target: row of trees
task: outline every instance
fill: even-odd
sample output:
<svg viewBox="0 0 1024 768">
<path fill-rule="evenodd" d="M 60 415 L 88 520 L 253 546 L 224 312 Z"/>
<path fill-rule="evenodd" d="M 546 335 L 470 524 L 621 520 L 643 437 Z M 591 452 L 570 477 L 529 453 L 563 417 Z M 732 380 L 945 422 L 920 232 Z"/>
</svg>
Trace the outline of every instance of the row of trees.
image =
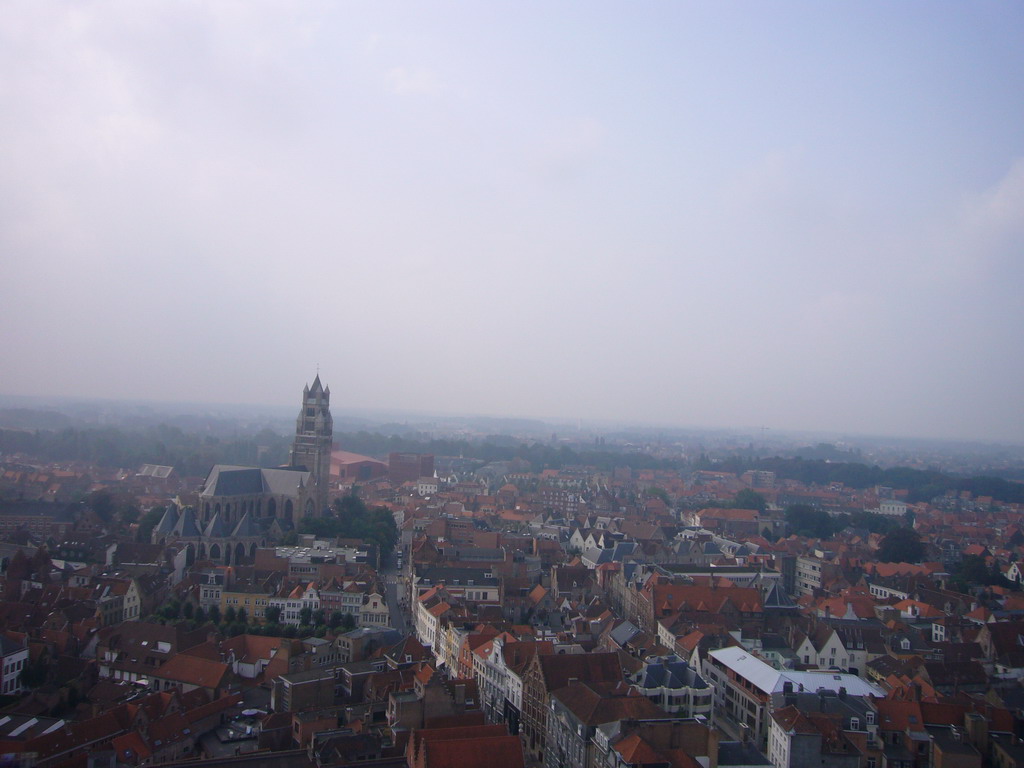
<svg viewBox="0 0 1024 768">
<path fill-rule="evenodd" d="M 829 539 L 848 527 L 861 528 L 873 533 L 884 534 L 877 553 L 878 560 L 882 562 L 920 562 L 926 554 L 926 548 L 914 528 L 901 526 L 901 521 L 866 511 L 849 514 L 831 515 L 827 512 L 807 505 L 792 505 L 786 509 L 784 514 L 792 532 L 805 537 Z"/>
<path fill-rule="evenodd" d="M 860 511 L 850 514 L 844 513 L 837 515 L 832 515 L 825 511 L 808 505 L 796 504 L 786 508 L 784 514 L 791 532 L 800 536 L 827 539 L 848 527 L 865 529 L 872 533 L 886 534 L 898 528 L 903 521 L 868 511 Z"/>
<path fill-rule="evenodd" d="M 922 470 L 906 467 L 892 467 L 884 469 L 879 466 L 850 461 L 833 461 L 800 457 L 790 458 L 776 456 L 764 458 L 734 457 L 708 465 L 716 470 L 740 473 L 752 469 L 774 471 L 779 478 L 795 480 L 808 484 L 825 485 L 837 482 L 852 488 L 862 489 L 879 486 L 908 489 L 910 502 L 928 501 L 949 491 L 968 491 L 977 496 L 990 496 L 996 500 L 1009 503 L 1024 503 L 1024 483 L 989 476 L 959 477 L 935 470 Z"/>
<path fill-rule="evenodd" d="M 262 455 L 263 466 L 275 466 L 286 461 L 291 439 L 268 429 L 253 435 L 239 435 L 220 437 L 183 431 L 180 427 L 162 425 L 126 430 L 106 427 L 68 427 L 63 429 L 30 431 L 0 428 L 0 453 L 22 453 L 50 461 L 82 461 L 102 467 L 134 467 L 146 463 L 174 466 L 181 475 L 205 475 L 214 464 L 221 463 L 255 466 Z"/>
<path fill-rule="evenodd" d="M 321 518 L 304 518 L 299 525 L 299 532 L 311 534 L 324 538 L 333 538 L 337 537 L 358 539 L 376 545 L 381 554 L 389 553 L 395 548 L 399 537 L 399 531 L 393 515 L 387 508 L 381 507 L 371 509 L 354 493 L 334 500 L 333 515 Z"/>
</svg>

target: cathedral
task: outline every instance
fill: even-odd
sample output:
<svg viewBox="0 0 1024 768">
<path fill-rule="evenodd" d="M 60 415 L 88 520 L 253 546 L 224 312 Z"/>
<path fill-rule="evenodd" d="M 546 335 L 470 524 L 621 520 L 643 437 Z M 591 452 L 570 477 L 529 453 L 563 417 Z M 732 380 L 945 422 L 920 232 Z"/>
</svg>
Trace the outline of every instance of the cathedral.
<svg viewBox="0 0 1024 768">
<path fill-rule="evenodd" d="M 228 564 L 251 562 L 257 547 L 263 547 L 283 533 L 294 529 L 300 518 L 323 515 L 327 511 L 333 431 L 333 421 L 329 409 L 330 389 L 323 387 L 318 374 L 312 385 L 305 386 L 288 465 L 277 468 L 267 468 L 214 465 L 200 489 L 195 506 L 170 505 L 152 533 L 151 542 L 162 544 L 184 541 L 191 549 L 190 558 Z"/>
</svg>

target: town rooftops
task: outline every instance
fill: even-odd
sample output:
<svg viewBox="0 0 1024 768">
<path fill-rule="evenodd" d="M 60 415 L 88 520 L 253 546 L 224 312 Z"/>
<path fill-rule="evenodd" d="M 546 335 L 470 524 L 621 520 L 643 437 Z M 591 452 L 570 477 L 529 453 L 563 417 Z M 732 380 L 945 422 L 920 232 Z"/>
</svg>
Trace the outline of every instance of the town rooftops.
<svg viewBox="0 0 1024 768">
<path fill-rule="evenodd" d="M 826 672 L 804 672 L 788 670 L 782 671 L 776 669 L 744 649 L 736 646 L 710 651 L 709 656 L 768 695 L 783 691 L 785 682 L 792 683 L 793 692 L 802 691 L 815 692 L 822 689 L 838 692 L 840 688 L 845 688 L 847 693 L 852 696 L 868 696 L 883 697 L 884 693 L 881 689 L 855 675 L 850 674 Z"/>
</svg>

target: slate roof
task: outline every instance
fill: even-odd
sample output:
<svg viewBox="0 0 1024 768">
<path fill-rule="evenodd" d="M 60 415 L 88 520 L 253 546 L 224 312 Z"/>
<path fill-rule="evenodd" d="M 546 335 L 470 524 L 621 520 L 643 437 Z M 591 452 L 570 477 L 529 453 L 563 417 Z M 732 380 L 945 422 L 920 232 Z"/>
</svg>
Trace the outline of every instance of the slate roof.
<svg viewBox="0 0 1024 768">
<path fill-rule="evenodd" d="M 162 533 L 167 534 L 173 531 L 178 521 L 179 517 L 177 509 L 174 505 L 169 505 L 166 509 L 164 514 L 154 530 L 158 533 Z"/>
<path fill-rule="evenodd" d="M 261 469 L 255 468 L 247 468 L 214 466 L 202 495 L 224 496 L 260 494 L 264 492 L 264 487 Z"/>
<path fill-rule="evenodd" d="M 294 496 L 300 485 L 307 483 L 310 475 L 307 470 L 296 468 L 259 468 L 228 465 L 215 465 L 207 477 L 200 495 L 205 497 L 220 496 L 255 495 L 269 493 L 277 495 Z"/>
<path fill-rule="evenodd" d="M 200 537 L 201 533 L 196 522 L 194 511 L 187 506 L 174 527 L 173 533 L 179 537 L 185 538 L 192 537 Z"/>
<path fill-rule="evenodd" d="M 259 536 L 260 532 L 253 520 L 249 512 L 245 512 L 232 533 L 232 537 L 252 537 Z"/>
<path fill-rule="evenodd" d="M 691 668 L 687 662 L 680 660 L 675 654 L 647 664 L 644 670 L 642 679 L 639 685 L 644 689 L 665 687 L 671 689 L 679 689 L 684 687 L 707 688 L 708 684 Z"/>
<path fill-rule="evenodd" d="M 215 537 L 221 538 L 228 535 L 228 530 L 221 517 L 218 511 L 211 519 L 203 533 L 206 538 Z"/>
</svg>

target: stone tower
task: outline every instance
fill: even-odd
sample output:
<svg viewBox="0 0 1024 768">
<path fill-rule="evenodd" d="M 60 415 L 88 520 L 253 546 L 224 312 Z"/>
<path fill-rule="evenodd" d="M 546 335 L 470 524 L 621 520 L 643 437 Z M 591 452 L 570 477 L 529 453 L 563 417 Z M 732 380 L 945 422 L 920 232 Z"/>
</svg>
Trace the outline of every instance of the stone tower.
<svg viewBox="0 0 1024 768">
<path fill-rule="evenodd" d="M 312 473 L 311 482 L 315 484 L 312 495 L 316 505 L 314 514 L 319 517 L 327 506 L 331 459 L 333 428 L 333 420 L 329 411 L 330 389 L 322 387 L 318 373 L 312 385 L 304 387 L 302 408 L 297 419 L 296 432 L 291 451 L 290 462 L 291 467 L 303 467 Z"/>
</svg>

